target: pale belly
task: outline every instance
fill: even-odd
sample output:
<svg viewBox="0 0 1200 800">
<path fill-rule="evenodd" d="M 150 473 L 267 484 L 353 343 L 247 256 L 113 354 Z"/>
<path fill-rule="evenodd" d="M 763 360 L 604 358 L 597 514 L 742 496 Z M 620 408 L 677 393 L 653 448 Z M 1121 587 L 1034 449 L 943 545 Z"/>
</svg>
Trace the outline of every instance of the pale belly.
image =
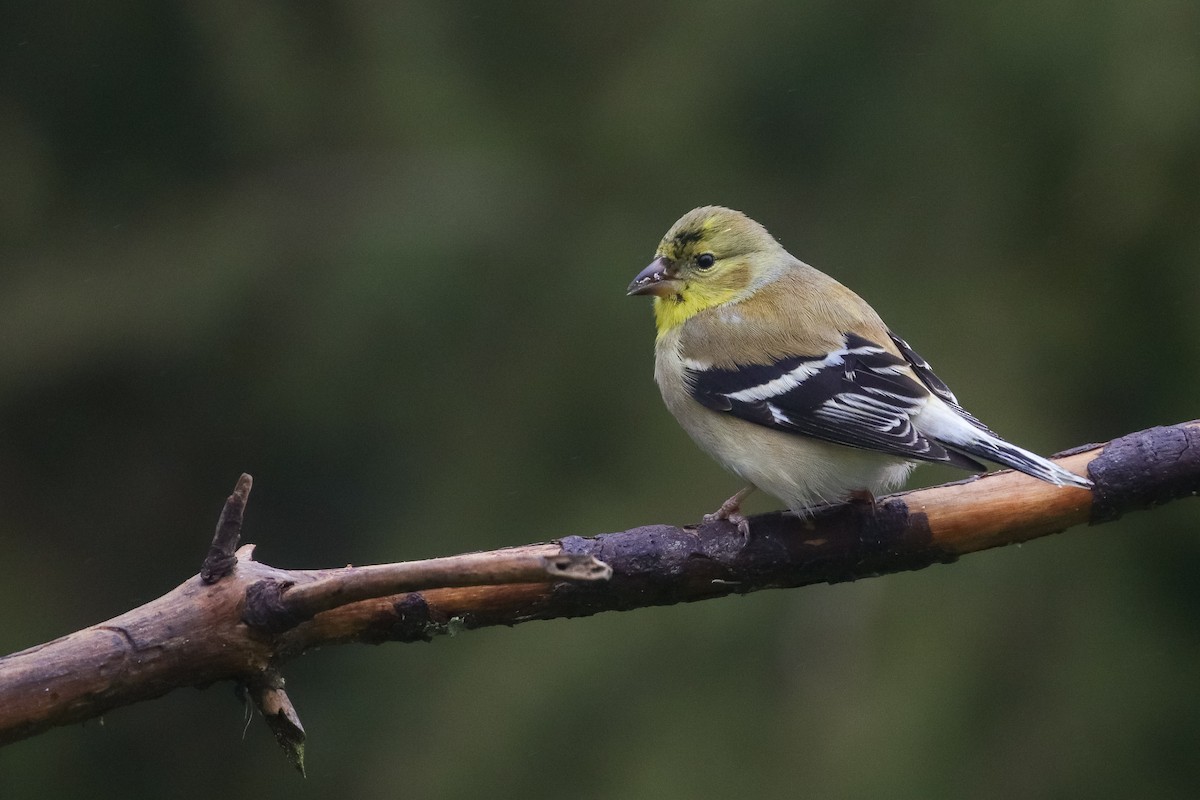
<svg viewBox="0 0 1200 800">
<path fill-rule="evenodd" d="M 898 458 L 771 430 L 699 407 L 679 421 L 697 444 L 717 461 L 746 481 L 780 499 L 792 510 L 798 512 L 816 503 L 843 501 L 852 491 L 865 489 L 876 495 L 891 491 L 902 485 L 915 464 Z"/>
</svg>

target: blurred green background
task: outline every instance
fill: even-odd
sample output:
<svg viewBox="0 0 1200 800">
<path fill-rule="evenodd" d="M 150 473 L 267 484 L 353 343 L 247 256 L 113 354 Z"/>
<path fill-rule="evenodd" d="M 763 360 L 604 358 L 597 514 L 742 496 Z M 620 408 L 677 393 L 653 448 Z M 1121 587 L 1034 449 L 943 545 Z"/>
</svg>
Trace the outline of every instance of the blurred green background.
<svg viewBox="0 0 1200 800">
<path fill-rule="evenodd" d="M 221 504 L 241 470 L 256 476 L 246 529 L 264 561 L 281 566 L 326 566 L 410 559 L 700 517 L 739 485 L 694 448 L 664 410 L 651 379 L 651 311 L 623 291 L 674 219 L 695 205 L 721 202 L 757 217 L 794 252 L 857 289 L 937 367 L 969 409 L 1014 441 L 1043 452 L 1200 416 L 1200 6 L 1190 0 L 1125 2 L 612 2 L 236 3 L 3 3 L 0 70 L 0 653 L 18 650 L 128 610 L 196 573 Z M 333 648 L 307 655 L 285 671 L 310 737 L 308 781 L 293 775 L 259 719 L 248 725 L 229 685 L 180 692 L 0 750 L 0 796 L 23 798 L 395 797 L 916 798 L 1193 797 L 1200 777 L 1200 559 L 1194 502 L 911 574 L 662 609 L 474 632 L 428 645 Z M 915 484 L 954 477 L 925 467 Z"/>
</svg>

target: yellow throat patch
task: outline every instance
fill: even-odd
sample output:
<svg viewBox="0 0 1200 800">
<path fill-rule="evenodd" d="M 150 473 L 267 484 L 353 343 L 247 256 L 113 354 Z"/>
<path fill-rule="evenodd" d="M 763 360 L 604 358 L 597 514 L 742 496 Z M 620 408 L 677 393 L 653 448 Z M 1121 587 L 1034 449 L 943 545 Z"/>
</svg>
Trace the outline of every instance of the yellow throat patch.
<svg viewBox="0 0 1200 800">
<path fill-rule="evenodd" d="M 742 291 L 741 287 L 700 285 L 695 282 L 688 282 L 678 294 L 655 298 L 653 303 L 657 332 L 657 336 L 661 337 L 674 328 L 681 325 L 697 313 L 723 304 L 737 297 Z"/>
</svg>

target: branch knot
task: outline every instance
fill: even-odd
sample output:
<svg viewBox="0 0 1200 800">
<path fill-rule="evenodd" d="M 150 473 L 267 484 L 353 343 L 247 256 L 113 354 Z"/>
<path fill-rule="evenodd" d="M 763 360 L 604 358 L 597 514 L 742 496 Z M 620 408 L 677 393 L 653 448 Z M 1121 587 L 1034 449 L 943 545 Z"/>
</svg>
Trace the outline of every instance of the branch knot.
<svg viewBox="0 0 1200 800">
<path fill-rule="evenodd" d="M 256 582 L 247 588 L 242 619 L 249 627 L 275 634 L 282 633 L 306 621 L 310 618 L 295 612 L 283 599 L 284 592 L 294 584 L 289 581 L 281 581 L 269 579 Z"/>
</svg>

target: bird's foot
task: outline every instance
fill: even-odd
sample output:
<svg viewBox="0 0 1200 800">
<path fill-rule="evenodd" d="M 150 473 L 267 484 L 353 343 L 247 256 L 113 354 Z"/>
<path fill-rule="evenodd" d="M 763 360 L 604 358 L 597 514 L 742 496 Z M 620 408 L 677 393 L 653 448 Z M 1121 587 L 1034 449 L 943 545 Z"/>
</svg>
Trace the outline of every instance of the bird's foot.
<svg viewBox="0 0 1200 800">
<path fill-rule="evenodd" d="M 707 523 L 719 521 L 728 521 L 736 525 L 744 540 L 749 540 L 749 522 L 747 517 L 740 512 L 741 503 L 754 491 L 755 486 L 747 486 L 723 502 L 715 512 L 703 515 L 702 522 Z"/>
<path fill-rule="evenodd" d="M 849 492 L 847 496 L 847 503 L 854 507 L 867 512 L 874 516 L 877 509 L 876 499 L 873 493 L 867 489 L 856 489 Z"/>
</svg>

